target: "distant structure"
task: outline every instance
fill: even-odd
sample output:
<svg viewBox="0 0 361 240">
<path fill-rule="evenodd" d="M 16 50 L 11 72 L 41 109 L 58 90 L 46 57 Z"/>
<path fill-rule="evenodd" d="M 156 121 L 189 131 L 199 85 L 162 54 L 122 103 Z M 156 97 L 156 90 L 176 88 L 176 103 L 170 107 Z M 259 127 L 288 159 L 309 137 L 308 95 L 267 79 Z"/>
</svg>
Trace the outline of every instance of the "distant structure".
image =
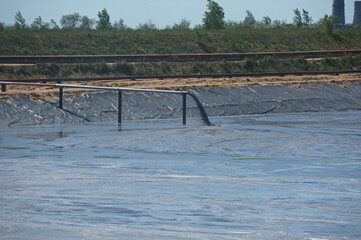
<svg viewBox="0 0 361 240">
<path fill-rule="evenodd" d="M 355 1 L 355 10 L 353 24 L 354 26 L 359 25 L 361 24 L 361 1 Z"/>
<path fill-rule="evenodd" d="M 333 3 L 333 10 L 332 15 L 337 18 L 335 18 L 335 22 L 333 22 L 337 25 L 345 25 L 345 4 L 344 0 L 334 0 Z"/>
</svg>

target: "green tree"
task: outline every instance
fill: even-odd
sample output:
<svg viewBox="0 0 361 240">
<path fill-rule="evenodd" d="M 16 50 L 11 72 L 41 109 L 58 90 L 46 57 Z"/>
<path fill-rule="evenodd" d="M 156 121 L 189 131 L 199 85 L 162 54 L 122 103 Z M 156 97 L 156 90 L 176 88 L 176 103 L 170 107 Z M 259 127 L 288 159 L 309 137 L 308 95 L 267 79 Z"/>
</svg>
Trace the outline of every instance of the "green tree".
<svg viewBox="0 0 361 240">
<path fill-rule="evenodd" d="M 274 28 L 279 28 L 284 27 L 288 24 L 284 21 L 276 20 L 274 20 L 272 24 L 273 29 Z"/>
<path fill-rule="evenodd" d="M 28 29 L 28 27 L 25 20 L 22 15 L 20 11 L 18 11 L 15 16 L 15 29 L 20 30 L 24 30 Z"/>
<path fill-rule="evenodd" d="M 172 29 L 177 30 L 186 30 L 190 29 L 191 22 L 184 18 L 185 19 L 182 19 L 179 23 L 175 23 L 172 27 Z"/>
<path fill-rule="evenodd" d="M 225 24 L 225 28 L 228 29 L 234 29 L 241 28 L 243 27 L 243 23 L 241 22 L 237 22 L 232 20 L 228 20 Z"/>
<path fill-rule="evenodd" d="M 120 21 L 115 21 L 113 25 L 113 28 L 119 30 L 124 29 L 128 29 L 127 24 L 126 26 L 123 19 L 118 20 Z"/>
<path fill-rule="evenodd" d="M 81 17 L 80 22 L 80 28 L 85 29 L 92 29 L 96 21 L 95 19 L 92 19 L 86 16 L 82 16 L 84 17 Z"/>
<path fill-rule="evenodd" d="M 143 24 L 139 24 L 137 27 L 138 30 L 157 30 L 157 26 L 151 21 L 153 20 L 149 20 L 149 21 Z"/>
<path fill-rule="evenodd" d="M 208 1 L 207 5 L 208 11 L 204 12 L 203 25 L 205 29 L 224 29 L 225 27 L 225 19 L 224 21 L 225 14 L 223 9 L 219 4 L 212 0 L 206 0 Z"/>
<path fill-rule="evenodd" d="M 247 10 L 246 12 L 246 16 L 243 22 L 243 25 L 247 28 L 252 28 L 252 29 L 256 27 L 257 22 L 251 11 Z"/>
<path fill-rule="evenodd" d="M 264 25 L 264 26 L 269 27 L 271 27 L 272 23 L 272 21 L 270 17 L 268 16 L 264 17 L 263 17 L 262 21 Z"/>
<path fill-rule="evenodd" d="M 293 18 L 293 20 L 294 24 L 298 27 L 302 27 L 303 25 L 303 21 L 300 10 L 297 8 L 293 10 L 295 15 Z"/>
<path fill-rule="evenodd" d="M 31 28 L 37 30 L 41 30 L 50 29 L 50 24 L 48 23 L 43 22 L 41 16 L 37 16 L 31 25 Z"/>
<path fill-rule="evenodd" d="M 321 27 L 324 32 L 328 35 L 329 35 L 333 36 L 334 34 L 334 17 L 332 16 L 330 16 L 326 14 L 321 20 L 320 23 L 321 21 Z"/>
<path fill-rule="evenodd" d="M 59 29 L 59 27 L 57 23 L 52 19 L 51 20 L 50 25 L 50 29 L 54 29 L 55 30 Z"/>
<path fill-rule="evenodd" d="M 73 14 L 65 15 L 61 17 L 60 23 L 63 29 L 64 28 L 70 29 L 79 28 L 81 21 L 81 17 L 78 12 Z"/>
<path fill-rule="evenodd" d="M 106 9 L 104 8 L 102 11 L 98 12 L 98 19 L 96 28 L 99 29 L 111 29 L 112 25 L 111 27 L 110 17 Z"/>
<path fill-rule="evenodd" d="M 307 26 L 311 26 L 313 24 L 313 20 L 312 17 L 309 16 L 309 12 L 304 9 L 303 10 L 302 16 L 303 22 L 303 24 Z"/>
</svg>

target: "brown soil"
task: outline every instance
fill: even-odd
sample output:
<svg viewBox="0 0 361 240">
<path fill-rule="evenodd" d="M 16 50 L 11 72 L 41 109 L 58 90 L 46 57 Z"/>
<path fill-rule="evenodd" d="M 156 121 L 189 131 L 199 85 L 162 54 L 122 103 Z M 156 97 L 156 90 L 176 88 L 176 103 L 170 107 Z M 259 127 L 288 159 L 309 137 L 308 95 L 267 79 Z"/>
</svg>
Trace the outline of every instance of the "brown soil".
<svg viewBox="0 0 361 240">
<path fill-rule="evenodd" d="M 200 88 L 223 87 L 236 87 L 254 85 L 264 86 L 271 85 L 298 86 L 316 83 L 329 83 L 338 85 L 345 88 L 350 83 L 361 83 L 361 74 L 341 74 L 341 75 L 291 76 L 290 75 L 281 77 L 246 77 L 224 78 L 209 78 L 205 79 L 200 78 L 184 79 L 162 79 L 130 80 L 108 81 L 75 82 L 67 83 L 65 84 L 80 85 L 87 85 L 98 86 L 131 88 L 150 89 L 179 90 L 189 90 L 195 87 Z M 58 89 L 50 87 L 24 86 L 13 86 L 7 85 L 7 92 L 0 92 L 0 98 L 8 96 L 18 96 L 22 95 L 36 98 L 51 99 L 58 97 Z M 69 89 L 64 89 L 64 94 L 81 94 L 87 92 L 94 92 L 99 91 L 95 90 Z"/>
</svg>

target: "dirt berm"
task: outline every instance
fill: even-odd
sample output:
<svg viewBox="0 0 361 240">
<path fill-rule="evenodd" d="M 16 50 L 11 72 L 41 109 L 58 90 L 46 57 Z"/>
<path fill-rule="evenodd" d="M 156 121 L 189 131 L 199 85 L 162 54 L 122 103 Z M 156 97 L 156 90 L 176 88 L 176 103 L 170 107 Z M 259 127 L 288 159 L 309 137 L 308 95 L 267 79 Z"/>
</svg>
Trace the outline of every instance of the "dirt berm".
<svg viewBox="0 0 361 240">
<path fill-rule="evenodd" d="M 339 111 L 350 111 L 361 110 L 361 83 L 351 83 L 345 86 L 339 86 L 327 83 L 292 86 L 281 86 L 277 85 L 269 86 L 218 87 L 206 88 L 192 88 L 191 91 L 197 95 L 209 116 L 224 116 L 252 114 L 287 113 Z M 2 96 L 0 102 L 0 126 L 32 125 L 37 124 L 54 124 L 111 121 L 117 121 L 117 92 L 94 92 L 92 93 L 64 95 L 64 111 L 57 107 L 57 100 L 37 99 L 31 99 L 26 96 Z M 182 96 L 166 94 L 144 94 L 123 92 L 123 119 L 155 119 L 182 118 Z M 199 112 L 192 99 L 187 97 L 187 117 L 200 117 Z"/>
</svg>

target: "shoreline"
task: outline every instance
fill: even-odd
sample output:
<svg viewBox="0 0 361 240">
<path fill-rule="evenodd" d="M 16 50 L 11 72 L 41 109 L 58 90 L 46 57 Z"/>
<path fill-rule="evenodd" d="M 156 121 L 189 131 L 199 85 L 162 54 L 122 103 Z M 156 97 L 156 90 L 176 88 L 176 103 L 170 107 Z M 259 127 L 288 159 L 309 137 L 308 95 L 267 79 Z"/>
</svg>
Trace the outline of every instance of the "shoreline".
<svg viewBox="0 0 361 240">
<path fill-rule="evenodd" d="M 335 84 L 343 87 L 351 83 L 361 83 L 361 74 L 353 74 L 320 75 L 308 75 L 300 76 L 296 75 L 278 76 L 250 77 L 235 77 L 229 78 L 225 77 L 213 78 L 166 79 L 168 78 L 160 79 L 109 80 L 82 82 L 73 82 L 69 84 L 84 85 L 92 85 L 106 87 L 134 88 L 141 89 L 180 90 L 189 90 L 193 88 L 207 88 L 230 87 L 259 86 L 294 86 L 323 83 Z M 15 96 L 24 96 L 45 98 L 51 100 L 57 98 L 58 94 L 58 89 L 47 87 L 15 86 L 7 85 L 7 92 L 0 92 L 0 97 Z M 74 89 L 66 89 L 66 93 L 76 94 L 80 94 L 88 92 L 100 92 L 98 91 L 94 91 Z"/>
</svg>

